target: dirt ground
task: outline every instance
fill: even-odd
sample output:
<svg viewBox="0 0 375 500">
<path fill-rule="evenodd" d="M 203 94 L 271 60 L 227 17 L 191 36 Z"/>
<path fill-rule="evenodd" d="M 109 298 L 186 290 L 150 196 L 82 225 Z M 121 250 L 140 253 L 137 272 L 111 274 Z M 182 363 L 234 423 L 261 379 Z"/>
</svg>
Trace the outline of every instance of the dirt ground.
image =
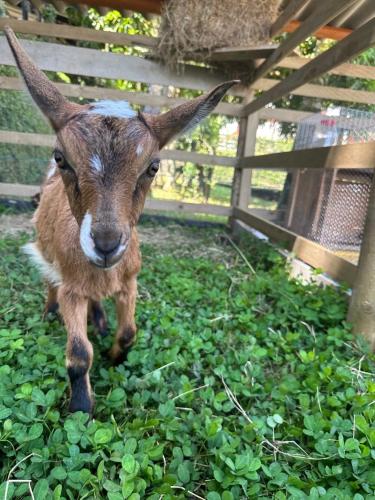
<svg viewBox="0 0 375 500">
<path fill-rule="evenodd" d="M 222 245 L 223 230 L 216 230 L 194 229 L 175 224 L 171 222 L 166 225 L 155 222 L 151 224 L 147 223 L 146 224 L 140 223 L 137 227 L 140 243 L 154 245 L 156 253 L 168 251 L 176 257 L 193 256 L 196 258 L 209 255 L 213 260 L 224 261 L 228 255 L 228 247 Z M 0 215 L 0 237 L 9 236 L 15 237 L 21 233 L 25 233 L 32 234 L 34 230 L 31 220 L 33 215 L 31 212 L 11 215 Z"/>
<path fill-rule="evenodd" d="M 23 232 L 32 233 L 33 229 L 31 221 L 32 213 L 22 213 L 20 214 L 8 215 L 4 215 L 4 214 L 0 216 L 0 236 L 5 235 L 10 235 L 15 236 L 19 233 Z"/>
</svg>

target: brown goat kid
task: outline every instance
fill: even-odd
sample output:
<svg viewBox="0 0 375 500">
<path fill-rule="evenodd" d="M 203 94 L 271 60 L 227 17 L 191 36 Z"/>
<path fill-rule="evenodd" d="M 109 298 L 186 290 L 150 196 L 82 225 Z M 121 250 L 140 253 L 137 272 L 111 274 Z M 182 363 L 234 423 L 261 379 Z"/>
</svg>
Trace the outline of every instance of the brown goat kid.
<svg viewBox="0 0 375 500">
<path fill-rule="evenodd" d="M 105 101 L 84 105 L 69 102 L 37 67 L 25 52 L 10 28 L 6 28 L 5 33 L 19 69 L 35 102 L 53 126 L 57 136 L 53 159 L 42 189 L 40 204 L 34 216 L 37 232 L 37 241 L 26 246 L 26 250 L 38 266 L 48 285 L 46 312 L 60 310 L 67 330 L 66 364 L 71 388 L 70 411 L 92 412 L 93 406 L 89 375 L 93 357 L 93 348 L 87 336 L 87 316 L 89 315 L 101 333 L 105 332 L 107 323 L 99 301 L 104 297 L 115 296 L 117 309 L 118 328 L 110 355 L 115 363 L 121 362 L 135 339 L 136 327 L 134 318 L 137 288 L 136 278 L 141 266 L 141 259 L 137 234 L 135 227 L 145 202 L 145 198 L 159 166 L 159 150 L 175 136 L 194 126 L 212 111 L 226 92 L 236 81 L 225 82 L 208 93 L 157 116 L 135 113 L 126 102 Z"/>
</svg>

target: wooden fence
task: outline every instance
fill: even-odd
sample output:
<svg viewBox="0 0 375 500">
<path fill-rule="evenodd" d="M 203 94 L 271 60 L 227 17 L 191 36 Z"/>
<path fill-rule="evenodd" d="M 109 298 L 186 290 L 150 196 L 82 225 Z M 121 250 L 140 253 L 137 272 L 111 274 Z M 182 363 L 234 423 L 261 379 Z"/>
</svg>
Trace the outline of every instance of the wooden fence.
<svg viewBox="0 0 375 500">
<path fill-rule="evenodd" d="M 375 78 L 375 68 L 347 63 L 347 60 L 375 43 L 374 19 L 337 43 L 334 47 L 312 60 L 290 55 L 291 50 L 313 30 L 342 7 L 337 0 L 328 0 L 329 10 L 305 21 L 302 31 L 298 30 L 279 46 L 251 48 L 244 50 L 222 49 L 212 56 L 215 60 L 241 59 L 262 57 L 266 59 L 259 67 L 249 88 L 238 87 L 231 93 L 239 98 L 238 103 L 220 103 L 214 112 L 238 118 L 240 126 L 237 157 L 198 154 L 193 152 L 167 149 L 163 151 L 162 158 L 230 168 L 235 172 L 230 207 L 207 204 L 197 204 L 149 199 L 146 206 L 150 209 L 203 213 L 227 216 L 233 221 L 238 220 L 261 231 L 274 241 L 282 243 L 310 266 L 321 268 L 334 278 L 354 285 L 357 267 L 317 244 L 259 217 L 248 209 L 250 195 L 251 171 L 255 169 L 342 168 L 353 169 L 374 167 L 375 143 L 338 146 L 255 156 L 256 132 L 260 120 L 297 123 L 313 113 L 264 106 L 289 93 L 310 97 L 348 102 L 375 104 L 375 94 L 360 90 L 339 88 L 308 83 L 325 72 L 359 78 Z M 42 70 L 61 71 L 70 74 L 111 79 L 122 79 L 152 84 L 166 85 L 204 91 L 222 81 L 221 75 L 202 67 L 185 65 L 183 72 L 174 72 L 162 66 L 150 57 L 138 57 L 112 53 L 105 50 L 106 44 L 132 45 L 150 49 L 157 43 L 153 38 L 58 25 L 0 19 L 0 29 L 8 23 L 19 33 L 47 37 L 50 41 L 23 41 L 23 45 Z M 167 108 L 183 103 L 185 99 L 168 97 L 151 94 L 61 83 L 57 85 L 61 92 L 68 97 L 95 99 L 124 99 L 133 104 Z M 0 130 L 0 143 L 20 144 L 51 147 L 54 142 L 54 136 Z M 0 183 L 0 195 L 13 196 L 29 196 L 37 192 L 39 186 Z M 263 77 L 274 65 L 294 69 L 293 73 L 283 81 Z M 89 41 L 101 44 L 103 49 L 80 48 L 56 43 L 60 39 Z M 24 86 L 18 78 L 0 77 L 0 90 L 21 90 Z M 0 64 L 14 65 L 14 60 L 4 38 L 0 36 Z M 257 91 L 262 91 L 261 96 L 255 97 Z"/>
</svg>

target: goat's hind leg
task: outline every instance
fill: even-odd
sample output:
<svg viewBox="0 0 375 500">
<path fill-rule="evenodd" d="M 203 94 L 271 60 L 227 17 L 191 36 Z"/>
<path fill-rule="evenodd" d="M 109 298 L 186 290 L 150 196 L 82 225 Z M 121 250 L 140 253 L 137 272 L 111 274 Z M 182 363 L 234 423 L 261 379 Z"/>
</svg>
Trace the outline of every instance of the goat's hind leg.
<svg viewBox="0 0 375 500">
<path fill-rule="evenodd" d="M 136 336 L 135 313 L 135 309 L 137 290 L 137 285 L 136 276 L 133 276 L 124 283 L 124 286 L 122 291 L 116 295 L 116 305 L 118 326 L 114 343 L 110 352 L 110 357 L 114 364 L 119 364 L 126 360 L 127 355 L 135 340 Z"/>
<path fill-rule="evenodd" d="M 103 337 L 108 336 L 108 327 L 105 312 L 100 302 L 100 301 L 89 300 L 89 317 L 97 332 Z"/>
<path fill-rule="evenodd" d="M 45 318 L 49 313 L 56 314 L 58 310 L 58 301 L 57 297 L 58 293 L 58 287 L 52 285 L 48 283 L 47 286 L 47 296 L 44 309 L 43 318 Z"/>
<path fill-rule="evenodd" d="M 88 301 L 86 298 L 77 295 L 66 289 L 62 286 L 59 290 L 58 298 L 61 312 L 67 331 L 66 365 L 70 383 L 71 393 L 69 411 L 73 412 L 81 410 L 88 413 L 92 413 L 93 405 L 89 375 L 93 357 L 93 348 L 87 337 L 87 323 Z"/>
</svg>

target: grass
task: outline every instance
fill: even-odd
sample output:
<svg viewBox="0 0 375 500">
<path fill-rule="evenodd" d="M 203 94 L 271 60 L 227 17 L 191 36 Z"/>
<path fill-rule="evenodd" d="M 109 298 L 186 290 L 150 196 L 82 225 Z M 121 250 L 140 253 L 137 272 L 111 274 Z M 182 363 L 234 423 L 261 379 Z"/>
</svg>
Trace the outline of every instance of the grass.
<svg viewBox="0 0 375 500">
<path fill-rule="evenodd" d="M 240 246 L 248 263 L 218 230 L 147 224 L 142 226 L 144 264 L 139 279 L 139 298 L 137 307 L 138 341 L 125 364 L 113 369 L 105 357 L 111 338 L 97 339 L 89 329 L 96 353 L 91 378 L 96 397 L 95 417 L 91 422 L 83 412 L 67 416 L 67 383 L 64 362 L 65 332 L 57 320 L 44 321 L 41 316 L 44 294 L 40 278 L 18 249 L 29 237 L 0 238 L 1 321 L 0 340 L 0 498 L 4 498 L 5 481 L 12 467 L 19 463 L 11 477 L 30 480 L 36 499 L 137 499 L 163 500 L 197 498 L 210 500 L 253 499 L 373 499 L 375 494 L 374 357 L 358 339 L 353 338 L 345 322 L 346 296 L 344 292 L 289 280 L 282 257 L 268 245 L 249 238 Z M 27 484 L 10 484 L 8 498 L 27 497 Z M 113 305 L 107 304 L 112 330 L 114 326 Z"/>
</svg>

